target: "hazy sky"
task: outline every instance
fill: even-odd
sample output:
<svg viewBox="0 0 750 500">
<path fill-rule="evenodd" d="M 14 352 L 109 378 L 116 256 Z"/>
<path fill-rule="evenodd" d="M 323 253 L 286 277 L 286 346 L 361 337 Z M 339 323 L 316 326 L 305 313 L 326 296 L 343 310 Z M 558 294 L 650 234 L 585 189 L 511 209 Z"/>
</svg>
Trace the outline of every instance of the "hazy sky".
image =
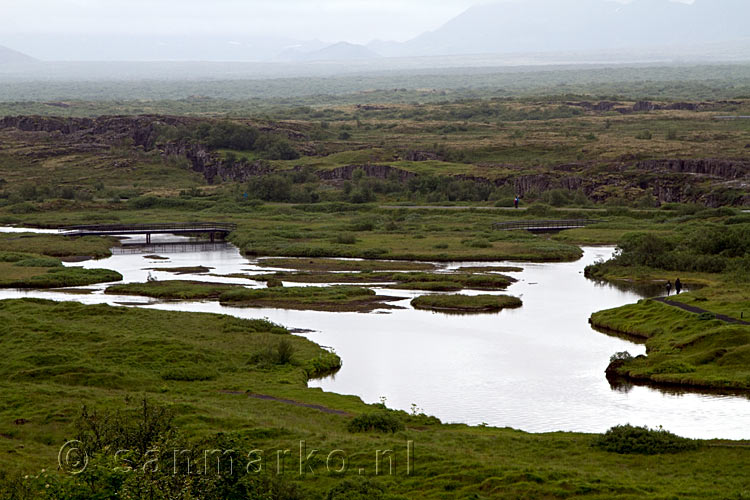
<svg viewBox="0 0 750 500">
<path fill-rule="evenodd" d="M 434 29 L 472 5 L 483 0 L 189 0 L 0 0 L 0 34 L 14 35 L 25 34 L 138 34 L 183 35 L 187 34 L 264 36 L 271 35 L 302 39 L 317 38 L 326 41 L 347 40 L 353 42 L 366 42 L 376 38 L 402 40 L 415 36 L 426 30 Z"/>
<path fill-rule="evenodd" d="M 103 34 L 128 35 L 223 35 L 264 36 L 273 35 L 297 39 L 344 40 L 360 44 L 375 39 L 404 41 L 425 31 L 434 29 L 471 6 L 489 0 L 0 0 L 0 44 L 4 35 L 17 40 L 19 35 Z"/>
</svg>

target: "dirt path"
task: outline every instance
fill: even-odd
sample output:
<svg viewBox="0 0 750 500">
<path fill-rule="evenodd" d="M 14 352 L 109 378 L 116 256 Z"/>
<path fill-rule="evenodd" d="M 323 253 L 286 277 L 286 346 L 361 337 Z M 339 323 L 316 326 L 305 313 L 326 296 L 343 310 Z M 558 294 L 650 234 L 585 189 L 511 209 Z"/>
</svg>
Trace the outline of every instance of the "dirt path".
<svg viewBox="0 0 750 500">
<path fill-rule="evenodd" d="M 664 304 L 682 309 L 692 313 L 699 314 L 708 313 L 714 315 L 717 319 L 733 324 L 746 325 L 750 325 L 750 322 L 744 321 L 724 315 L 714 313 L 704 309 L 688 305 L 680 302 L 672 301 L 662 297 L 653 299 Z"/>
<path fill-rule="evenodd" d="M 341 410 L 336 410 L 319 405 L 304 403 L 292 400 L 280 398 L 272 396 L 247 392 L 247 393 L 236 391 L 218 391 L 224 394 L 237 395 L 244 395 L 252 398 L 289 404 L 295 406 L 309 408 L 318 410 L 328 414 L 332 414 L 345 416 L 349 416 L 349 413 Z"/>
</svg>

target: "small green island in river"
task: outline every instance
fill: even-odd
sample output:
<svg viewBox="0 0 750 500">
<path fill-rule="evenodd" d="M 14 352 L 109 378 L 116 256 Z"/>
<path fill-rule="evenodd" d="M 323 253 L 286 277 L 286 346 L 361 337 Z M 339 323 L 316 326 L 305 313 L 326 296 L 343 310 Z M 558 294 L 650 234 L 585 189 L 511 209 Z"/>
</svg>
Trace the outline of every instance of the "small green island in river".
<svg viewBox="0 0 750 500">
<path fill-rule="evenodd" d="M 444 5 L 380 4 L 292 6 L 262 2 L 178 2 L 164 0 L 137 19 L 115 5 L 21 3 L 8 11 L 0 57 L 0 500 L 99 500 L 746 499 L 750 497 L 750 52 L 746 40 L 747 4 L 726 0 L 605 2 L 480 2 L 452 20 Z M 122 25 L 128 27 L 128 44 L 117 42 Z"/>
</svg>

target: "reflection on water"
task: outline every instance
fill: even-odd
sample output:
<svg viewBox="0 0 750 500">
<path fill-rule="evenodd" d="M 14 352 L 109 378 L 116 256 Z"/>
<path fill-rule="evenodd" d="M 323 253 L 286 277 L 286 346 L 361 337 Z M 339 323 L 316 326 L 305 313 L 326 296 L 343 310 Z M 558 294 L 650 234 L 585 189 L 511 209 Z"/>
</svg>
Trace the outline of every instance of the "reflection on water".
<svg viewBox="0 0 750 500">
<path fill-rule="evenodd" d="M 612 286 L 620 290 L 632 292 L 643 297 L 656 297 L 666 295 L 666 280 L 649 282 L 637 281 L 618 280 L 610 283 L 606 282 L 595 282 L 608 286 Z M 686 293 L 698 290 L 706 286 L 698 283 L 683 283 L 682 293 Z M 673 296 L 676 292 L 672 291 Z"/>
<path fill-rule="evenodd" d="M 525 271 L 511 274 L 519 280 L 506 292 L 523 298 L 524 307 L 489 315 L 457 316 L 411 309 L 408 302 L 421 292 L 376 288 L 377 293 L 403 297 L 393 304 L 405 307 L 385 314 L 341 313 L 224 307 L 215 302 L 160 302 L 137 297 L 103 295 L 104 284 L 88 287 L 93 293 L 85 294 L 6 290 L 0 291 L 0 299 L 30 296 L 87 303 L 139 303 L 152 308 L 223 313 L 245 318 L 266 318 L 291 328 L 308 329 L 297 333 L 336 350 L 345 363 L 336 375 L 312 382 L 308 385 L 343 394 L 354 394 L 371 403 L 385 397 L 389 407 L 410 410 L 412 404 L 445 421 L 513 427 L 533 432 L 564 431 L 601 432 L 616 424 L 662 426 L 681 435 L 706 438 L 750 438 L 750 402 L 746 397 L 661 390 L 637 385 L 611 387 L 603 373 L 612 353 L 628 350 L 633 356 L 645 353 L 645 348 L 629 340 L 596 332 L 587 324 L 591 312 L 638 301 L 643 295 L 637 291 L 584 279 L 583 270 L 587 264 L 610 257 L 614 248 L 584 248 L 584 258 L 574 263 L 458 263 L 443 265 L 447 271 L 463 266 L 519 265 Z M 150 272 L 158 279 L 180 279 L 240 283 L 250 286 L 265 286 L 255 281 L 198 274 L 176 275 L 163 271 L 149 271 L 145 268 L 207 266 L 215 274 L 262 271 L 230 245 L 220 244 L 211 249 L 158 247 L 175 238 L 168 236 L 135 253 L 119 251 L 110 258 L 76 265 L 114 269 L 123 274 L 125 282 L 144 282 Z M 143 258 L 152 254 L 168 259 Z"/>
</svg>

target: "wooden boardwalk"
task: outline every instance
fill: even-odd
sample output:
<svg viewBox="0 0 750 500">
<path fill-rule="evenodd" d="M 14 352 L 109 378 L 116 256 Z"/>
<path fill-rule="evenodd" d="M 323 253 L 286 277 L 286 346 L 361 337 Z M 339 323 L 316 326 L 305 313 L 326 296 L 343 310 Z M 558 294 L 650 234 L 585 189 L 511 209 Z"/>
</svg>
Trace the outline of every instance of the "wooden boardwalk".
<svg viewBox="0 0 750 500">
<path fill-rule="evenodd" d="M 215 222 L 194 222 L 192 223 L 169 223 L 147 224 L 114 224 L 92 225 L 81 225 L 64 227 L 60 229 L 61 233 L 68 236 L 111 236 L 146 235 L 146 243 L 150 243 L 152 234 L 175 234 L 179 235 L 202 234 L 209 234 L 212 242 L 218 236 L 223 238 L 236 229 L 236 224 Z"/>
<path fill-rule="evenodd" d="M 572 219 L 568 220 L 532 220 L 505 222 L 492 224 L 494 229 L 503 231 L 520 230 L 524 230 L 534 232 L 548 232 L 559 231 L 584 227 L 588 225 L 605 222 L 601 220 L 579 219 Z"/>
</svg>

